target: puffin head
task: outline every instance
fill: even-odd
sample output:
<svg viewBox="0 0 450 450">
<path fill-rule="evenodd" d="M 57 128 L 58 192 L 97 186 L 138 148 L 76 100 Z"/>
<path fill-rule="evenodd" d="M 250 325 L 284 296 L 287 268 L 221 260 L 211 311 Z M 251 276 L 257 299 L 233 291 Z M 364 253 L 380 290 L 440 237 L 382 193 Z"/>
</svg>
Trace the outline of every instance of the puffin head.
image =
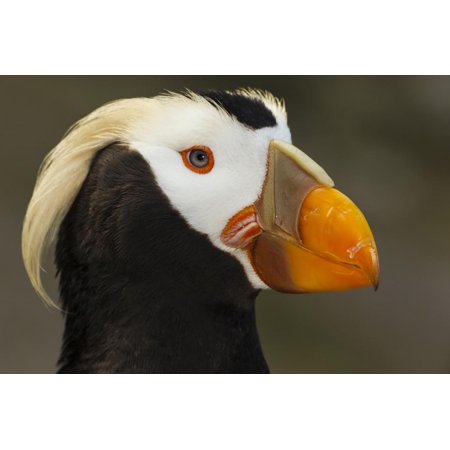
<svg viewBox="0 0 450 450">
<path fill-rule="evenodd" d="M 50 303 L 40 278 L 40 265 L 43 251 L 55 238 L 62 222 L 88 176 L 93 160 L 101 150 L 116 142 L 140 154 L 150 168 L 158 185 L 170 204 L 181 216 L 189 227 L 207 238 L 211 245 L 237 259 L 252 286 L 257 289 L 272 288 L 279 291 L 297 293 L 344 290 L 378 285 L 379 272 L 376 246 L 370 229 L 362 213 L 351 200 L 334 188 L 334 182 L 321 167 L 292 143 L 284 103 L 266 92 L 246 89 L 229 92 L 220 91 L 169 93 L 155 97 L 119 100 L 103 106 L 76 124 L 43 162 L 25 220 L 23 234 L 23 253 L 26 269 L 36 290 Z"/>
</svg>

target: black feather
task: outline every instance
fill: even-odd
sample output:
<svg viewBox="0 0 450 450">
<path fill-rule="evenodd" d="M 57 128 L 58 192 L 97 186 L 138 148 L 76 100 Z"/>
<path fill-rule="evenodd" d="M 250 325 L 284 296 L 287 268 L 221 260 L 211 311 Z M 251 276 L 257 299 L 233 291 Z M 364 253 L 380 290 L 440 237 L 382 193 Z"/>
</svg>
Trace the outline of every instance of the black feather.
<svg viewBox="0 0 450 450">
<path fill-rule="evenodd" d="M 157 184 L 148 164 L 141 155 L 118 143 L 100 151 L 93 162 L 88 176 L 60 228 L 56 253 L 56 261 L 60 278 L 61 303 L 65 311 L 65 329 L 59 372 L 157 372 L 197 372 L 267 372 L 268 368 L 261 350 L 255 322 L 255 298 L 258 292 L 250 285 L 242 267 L 236 259 L 212 245 L 207 237 L 192 229 L 172 206 Z"/>
<path fill-rule="evenodd" d="M 273 127 L 277 125 L 275 117 L 270 109 L 260 99 L 243 95 L 238 92 L 232 92 L 215 90 L 196 91 L 196 93 L 209 101 L 212 105 L 220 107 L 244 125 L 254 130 L 266 127 Z"/>
</svg>

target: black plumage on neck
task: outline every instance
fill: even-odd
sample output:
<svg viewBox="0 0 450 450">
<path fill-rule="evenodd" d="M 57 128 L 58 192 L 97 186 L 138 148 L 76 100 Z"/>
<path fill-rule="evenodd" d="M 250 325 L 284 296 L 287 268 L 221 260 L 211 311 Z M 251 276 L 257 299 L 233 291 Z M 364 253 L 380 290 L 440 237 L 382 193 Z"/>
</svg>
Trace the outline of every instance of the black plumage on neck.
<svg viewBox="0 0 450 450">
<path fill-rule="evenodd" d="M 59 274 L 60 298 L 65 317 L 65 328 L 59 365 L 61 373 L 97 372 L 110 373 L 256 373 L 268 371 L 258 338 L 255 317 L 255 301 L 258 291 L 251 286 L 240 263 L 233 257 L 215 247 L 206 236 L 192 229 L 173 207 L 158 185 L 148 164 L 141 155 L 121 144 L 113 144 L 98 153 L 91 166 L 89 174 L 60 228 L 56 251 L 56 262 Z"/>
</svg>

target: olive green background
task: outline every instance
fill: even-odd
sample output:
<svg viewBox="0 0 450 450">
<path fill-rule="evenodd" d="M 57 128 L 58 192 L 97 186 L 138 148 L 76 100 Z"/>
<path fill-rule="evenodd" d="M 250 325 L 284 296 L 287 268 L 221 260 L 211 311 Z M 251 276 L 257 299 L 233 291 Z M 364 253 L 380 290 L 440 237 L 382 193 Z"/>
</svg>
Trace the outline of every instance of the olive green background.
<svg viewBox="0 0 450 450">
<path fill-rule="evenodd" d="M 337 187 L 353 199 L 365 213 L 376 238 L 381 261 L 381 282 L 379 291 L 363 290 L 334 294 L 287 295 L 270 291 L 261 293 L 257 301 L 258 326 L 264 351 L 273 372 L 361 373 L 450 372 L 450 77 L 269 77 L 149 76 L 45 77 L 0 77 L 0 240 L 0 372 L 54 372 L 61 339 L 62 321 L 58 311 L 48 311 L 32 290 L 23 268 L 20 251 L 21 225 L 40 162 L 72 123 L 107 101 L 123 97 L 152 96 L 166 89 L 231 88 L 247 86 L 267 89 L 286 100 L 293 142 L 323 166 L 336 182 Z M 52 296 L 56 296 L 56 282 L 51 264 L 45 279 Z"/>
</svg>

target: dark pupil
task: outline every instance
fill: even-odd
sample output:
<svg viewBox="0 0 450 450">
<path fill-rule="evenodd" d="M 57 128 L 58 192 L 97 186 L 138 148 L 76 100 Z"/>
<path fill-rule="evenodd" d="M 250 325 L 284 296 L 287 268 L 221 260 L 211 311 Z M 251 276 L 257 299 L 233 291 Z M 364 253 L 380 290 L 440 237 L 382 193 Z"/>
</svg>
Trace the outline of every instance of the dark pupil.
<svg viewBox="0 0 450 450">
<path fill-rule="evenodd" d="M 208 155 L 205 151 L 201 150 L 194 150 L 190 152 L 189 156 L 189 160 L 192 165 L 199 168 L 202 168 L 208 165 L 209 159 Z"/>
</svg>

